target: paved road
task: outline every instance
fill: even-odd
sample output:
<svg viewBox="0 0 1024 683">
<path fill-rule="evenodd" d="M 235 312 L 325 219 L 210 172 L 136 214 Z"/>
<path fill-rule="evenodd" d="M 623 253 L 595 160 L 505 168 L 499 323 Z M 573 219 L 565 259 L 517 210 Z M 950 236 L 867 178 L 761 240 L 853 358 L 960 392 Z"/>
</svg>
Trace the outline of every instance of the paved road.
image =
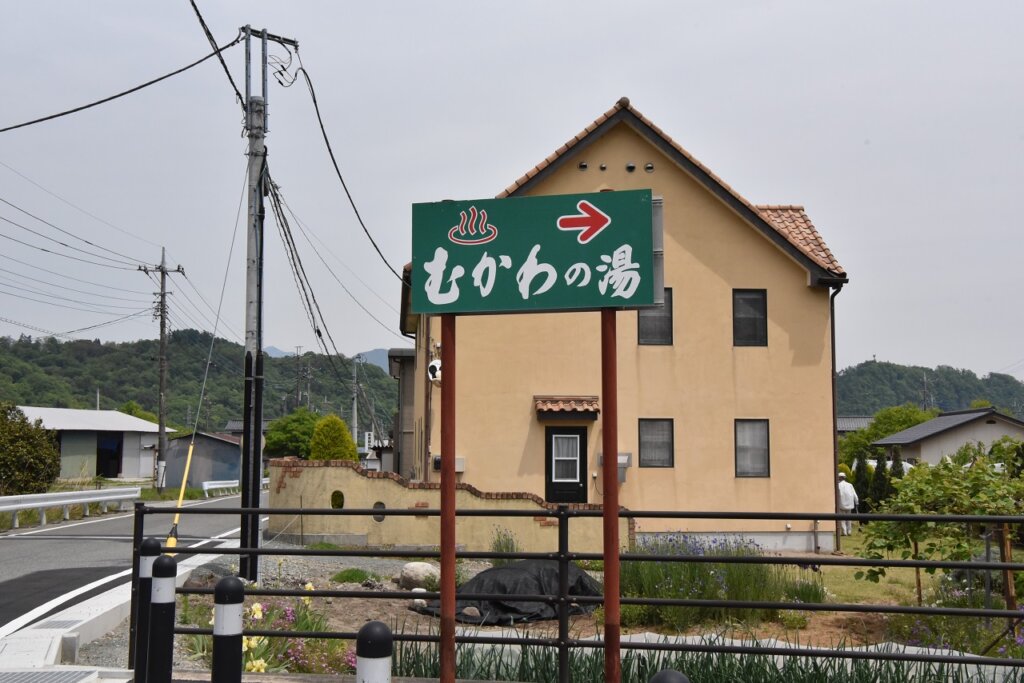
<svg viewBox="0 0 1024 683">
<path fill-rule="evenodd" d="M 0 638 L 8 631 L 31 623 L 80 600 L 129 580 L 132 560 L 133 513 L 118 513 L 94 517 L 86 520 L 9 531 L 0 535 Z M 178 527 L 178 546 L 190 546 L 216 537 L 237 538 L 238 515 L 182 515 Z M 172 515 L 147 515 L 145 533 L 165 540 L 171 526 Z M 236 495 L 201 501 L 186 501 L 185 506 L 238 507 L 241 499 Z"/>
</svg>

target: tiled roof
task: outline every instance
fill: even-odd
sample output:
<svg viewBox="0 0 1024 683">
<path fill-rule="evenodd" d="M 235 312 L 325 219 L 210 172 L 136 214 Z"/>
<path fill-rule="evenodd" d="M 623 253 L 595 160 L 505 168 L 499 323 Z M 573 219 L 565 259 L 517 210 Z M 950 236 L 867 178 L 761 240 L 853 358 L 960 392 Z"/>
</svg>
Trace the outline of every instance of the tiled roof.
<svg viewBox="0 0 1024 683">
<path fill-rule="evenodd" d="M 579 412 L 595 413 L 600 412 L 599 398 L 595 396 L 542 396 L 538 395 L 533 397 L 536 411 L 541 412 L 562 412 L 566 413 Z"/>
<path fill-rule="evenodd" d="M 843 278 L 846 273 L 832 254 L 801 207 L 786 206 L 766 207 L 755 207 L 632 106 L 627 97 L 618 99 L 615 105 L 583 130 L 530 170 L 499 194 L 498 198 L 510 196 L 563 156 L 609 120 L 623 111 L 627 111 L 658 136 L 677 153 L 702 172 L 730 196 L 765 221 L 767 225 L 816 264 L 838 277 Z"/>
<path fill-rule="evenodd" d="M 874 419 L 872 416 L 837 416 L 837 431 L 841 433 L 854 431 L 868 427 Z"/>
<path fill-rule="evenodd" d="M 802 206 L 788 205 L 757 205 L 756 208 L 767 221 L 791 243 L 796 246 L 826 270 L 837 273 L 844 272 L 816 229 Z"/>
<path fill-rule="evenodd" d="M 940 433 L 980 419 L 989 417 L 1020 426 L 1024 426 L 1022 422 L 1011 417 L 998 413 L 994 407 L 944 413 L 926 422 L 914 426 L 874 442 L 873 446 L 908 445 L 916 443 Z"/>
</svg>

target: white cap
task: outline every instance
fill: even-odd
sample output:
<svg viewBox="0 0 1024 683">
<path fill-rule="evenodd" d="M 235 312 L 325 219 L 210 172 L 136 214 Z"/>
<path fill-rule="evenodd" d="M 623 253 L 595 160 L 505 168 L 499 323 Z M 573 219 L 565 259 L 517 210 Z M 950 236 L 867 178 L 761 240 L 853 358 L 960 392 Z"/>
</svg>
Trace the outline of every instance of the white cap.
<svg viewBox="0 0 1024 683">
<path fill-rule="evenodd" d="M 838 475 L 838 477 L 844 479 L 846 478 L 846 474 L 843 472 L 839 472 Z"/>
</svg>

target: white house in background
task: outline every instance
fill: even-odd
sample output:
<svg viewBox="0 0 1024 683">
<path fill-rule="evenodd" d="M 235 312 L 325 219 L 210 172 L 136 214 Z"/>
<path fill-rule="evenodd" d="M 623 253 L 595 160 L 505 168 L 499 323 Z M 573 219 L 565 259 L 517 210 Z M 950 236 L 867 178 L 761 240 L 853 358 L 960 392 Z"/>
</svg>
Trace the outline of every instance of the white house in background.
<svg viewBox="0 0 1024 683">
<path fill-rule="evenodd" d="M 145 478 L 153 476 L 158 433 L 157 424 L 115 410 L 93 410 L 24 406 L 18 406 L 31 423 L 40 420 L 45 429 L 56 432 L 61 458 L 60 478 L 75 478 L 99 476 L 111 478 Z"/>
<path fill-rule="evenodd" d="M 938 464 L 943 457 L 952 455 L 965 444 L 980 442 L 988 445 L 1004 436 L 1024 441 L 1024 422 L 1015 418 L 997 412 L 994 407 L 943 413 L 928 421 L 876 441 L 872 445 L 885 447 L 889 456 L 898 448 L 904 460 L 911 463 L 925 462 L 932 465 Z"/>
</svg>

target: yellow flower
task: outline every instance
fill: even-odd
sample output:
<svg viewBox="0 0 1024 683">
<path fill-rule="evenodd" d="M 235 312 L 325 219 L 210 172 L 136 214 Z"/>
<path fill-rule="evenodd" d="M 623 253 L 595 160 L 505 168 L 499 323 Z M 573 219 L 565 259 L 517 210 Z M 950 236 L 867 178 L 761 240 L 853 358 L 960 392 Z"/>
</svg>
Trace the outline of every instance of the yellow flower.
<svg viewBox="0 0 1024 683">
<path fill-rule="evenodd" d="M 308 591 L 311 591 L 315 589 L 314 585 L 312 582 L 308 582 L 304 585 L 304 589 Z"/>
<path fill-rule="evenodd" d="M 263 619 L 263 607 L 261 603 L 253 603 L 250 609 L 252 619 L 258 621 Z"/>
<path fill-rule="evenodd" d="M 215 609 L 211 609 L 211 615 L 208 624 L 211 625 L 211 626 L 215 624 Z"/>
<path fill-rule="evenodd" d="M 247 672 L 266 672 L 266 662 L 262 659 L 258 659 L 253 661 L 247 662 L 245 668 Z"/>
<path fill-rule="evenodd" d="M 311 597 L 302 597 L 301 600 L 306 607 L 310 606 L 312 601 Z M 313 591 L 315 588 L 312 582 L 307 582 L 304 586 L 305 591 Z"/>
<path fill-rule="evenodd" d="M 242 639 L 242 651 L 245 652 L 251 650 L 255 650 L 262 642 L 263 638 L 260 636 L 247 637 L 243 636 Z"/>
</svg>

